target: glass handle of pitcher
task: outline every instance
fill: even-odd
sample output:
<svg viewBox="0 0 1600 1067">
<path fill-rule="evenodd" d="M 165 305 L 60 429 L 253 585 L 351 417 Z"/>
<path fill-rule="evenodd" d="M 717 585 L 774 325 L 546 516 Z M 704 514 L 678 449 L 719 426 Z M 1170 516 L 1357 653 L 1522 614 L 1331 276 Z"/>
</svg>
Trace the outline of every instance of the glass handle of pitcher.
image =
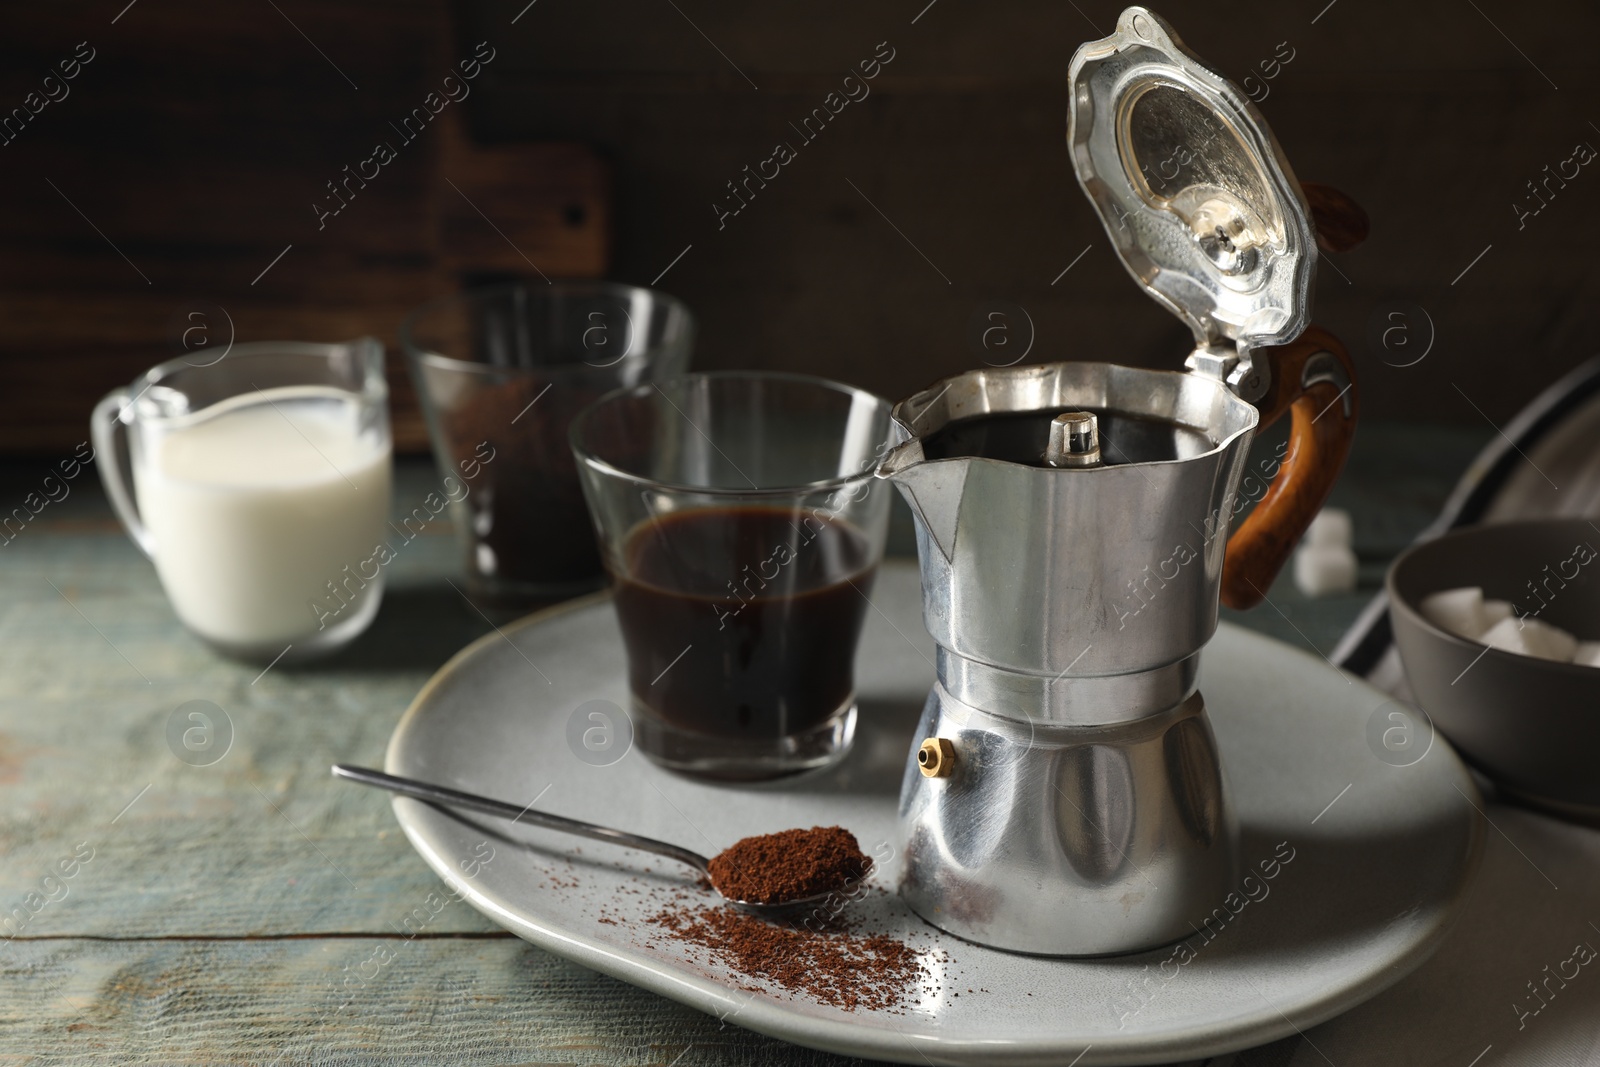
<svg viewBox="0 0 1600 1067">
<path fill-rule="evenodd" d="M 1291 418 L 1291 432 L 1273 478 L 1256 507 L 1229 539 L 1224 561 L 1220 599 L 1230 608 L 1243 609 L 1257 606 L 1327 498 L 1344 465 L 1353 440 L 1358 411 L 1358 392 L 1354 367 L 1342 343 L 1327 330 L 1313 325 L 1289 345 L 1259 350 L 1254 357 L 1271 361 L 1272 381 L 1268 394 L 1256 403 L 1261 412 L 1260 429 L 1268 426 L 1287 413 Z"/>
<path fill-rule="evenodd" d="M 123 451 L 119 439 L 119 427 L 125 427 L 134 399 L 126 389 L 117 389 L 105 396 L 96 406 L 91 417 L 91 435 L 101 479 L 114 509 L 133 541 L 147 557 L 154 559 L 153 540 L 141 520 L 136 505 L 123 476 Z"/>
</svg>

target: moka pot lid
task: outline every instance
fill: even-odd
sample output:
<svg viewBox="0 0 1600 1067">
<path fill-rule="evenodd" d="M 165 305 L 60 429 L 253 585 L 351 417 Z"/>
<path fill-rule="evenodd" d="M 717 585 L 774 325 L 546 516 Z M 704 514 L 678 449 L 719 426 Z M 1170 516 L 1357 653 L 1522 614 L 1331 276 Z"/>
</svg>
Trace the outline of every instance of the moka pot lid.
<svg viewBox="0 0 1600 1067">
<path fill-rule="evenodd" d="M 1138 284 L 1192 328 L 1197 356 L 1235 372 L 1228 382 L 1241 397 L 1252 401 L 1267 387 L 1264 376 L 1252 381 L 1251 349 L 1293 341 L 1307 325 L 1317 254 L 1309 209 L 1292 171 L 1263 117 L 1239 89 L 1198 60 L 1163 19 L 1143 7 L 1128 7 L 1111 36 L 1081 45 L 1071 61 L 1068 141 L 1079 182 L 1101 218 L 1114 249 Z"/>
</svg>

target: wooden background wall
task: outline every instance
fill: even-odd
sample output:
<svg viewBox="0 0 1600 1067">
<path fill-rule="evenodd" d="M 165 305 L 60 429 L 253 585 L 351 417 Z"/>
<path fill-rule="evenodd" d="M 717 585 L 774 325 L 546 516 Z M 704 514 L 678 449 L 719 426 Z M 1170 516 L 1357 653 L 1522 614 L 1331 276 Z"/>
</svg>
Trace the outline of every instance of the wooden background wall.
<svg viewBox="0 0 1600 1067">
<path fill-rule="evenodd" d="M 32 5 L 0 15 L 0 117 L 17 107 L 86 42 L 95 57 L 0 152 L 0 450 L 49 452 L 83 441 L 94 400 L 156 362 L 186 354 L 180 339 L 190 321 L 207 323 L 213 344 L 262 340 L 340 341 L 371 332 L 389 344 L 397 442 L 425 448 L 424 434 L 397 349 L 396 328 L 409 309 L 474 277 L 528 272 L 529 260 L 554 276 L 603 275 L 610 241 L 609 169 L 582 143 L 473 146 L 461 130 L 463 108 L 473 105 L 486 74 L 509 57 L 502 47 L 469 85 L 463 105 L 447 104 L 409 144 L 394 129 L 476 45 L 458 41 L 446 0 L 337 0 L 219 5 L 202 0 L 119 0 L 114 3 Z M 377 141 L 390 142 L 397 155 L 336 215 L 320 220 L 313 204 L 337 204 L 326 186 L 370 158 Z"/>
<path fill-rule="evenodd" d="M 508 19 L 526 1 L 466 0 L 463 13 L 474 39 L 499 30 L 517 42 L 475 119 L 484 138 L 584 136 L 618 160 L 618 239 L 613 274 L 646 283 L 688 244 L 694 246 L 660 283 L 702 312 L 701 366 L 780 365 L 840 377 L 895 397 L 978 362 L 967 338 L 970 319 L 997 301 L 1024 307 L 1037 327 L 1031 359 L 1088 358 L 1173 366 L 1186 354 L 1187 332 L 1136 289 L 1115 259 L 1074 177 L 1064 143 L 1066 70 L 1076 44 L 1112 30 L 1121 0 L 912 0 L 634 3 L 630 0 L 539 0 L 513 28 Z M 1371 241 L 1320 273 L 1316 316 L 1358 349 L 1370 417 L 1483 422 L 1453 385 L 1501 421 L 1562 370 L 1600 350 L 1600 275 L 1593 250 L 1600 226 L 1600 166 L 1589 166 L 1520 232 L 1511 204 L 1582 140 L 1600 149 L 1599 4 L 1569 0 L 1534 7 L 1500 0 L 1165 0 L 1153 4 L 1211 64 L 1240 83 L 1287 42 L 1296 57 L 1268 82 L 1261 106 L 1301 177 L 1330 183 L 1358 197 L 1374 219 Z M 897 50 L 864 103 L 851 105 L 720 232 L 711 204 L 746 163 L 755 165 L 882 40 Z M 1421 306 L 1436 326 L 1436 344 L 1419 365 L 1389 367 L 1362 341 L 1369 321 L 1407 304 Z M 1411 350 L 1388 353 L 1390 363 L 1410 362 L 1428 326 L 1411 310 Z M 1454 285 L 1450 284 L 1490 244 L 1494 247 Z"/>
<path fill-rule="evenodd" d="M 524 254 L 547 272 L 651 283 L 686 298 L 702 321 L 699 367 L 764 366 L 813 371 L 898 396 L 979 361 L 1012 359 L 1033 333 L 1029 361 L 1076 357 L 1175 366 L 1186 350 L 1186 332 L 1138 291 L 1116 262 L 1074 178 L 1063 142 L 1065 68 L 1077 43 L 1110 30 L 1121 3 L 1067 0 L 734 3 L 729 0 L 432 0 L 216 5 L 194 0 L 119 0 L 8 10 L 0 40 L 0 111 L 17 105 L 83 40 L 97 51 L 62 101 L 44 107 L 0 155 L 0 450 L 41 451 L 79 440 L 93 397 L 174 351 L 171 318 L 196 301 L 228 309 L 240 341 L 277 337 L 332 340 L 372 331 L 390 342 L 405 310 L 475 274 L 526 271 Z M 1593 264 L 1600 168 L 1587 166 L 1521 223 L 1513 204 L 1537 207 L 1526 186 L 1600 138 L 1600 69 L 1593 59 L 1600 7 L 1573 0 L 1530 8 L 1500 0 L 1171 1 L 1158 8 L 1211 64 L 1253 88 L 1300 175 L 1344 188 L 1370 210 L 1373 238 L 1320 272 L 1317 315 L 1357 351 L 1370 417 L 1501 422 L 1545 383 L 1594 351 L 1600 276 Z M 496 50 L 472 92 L 320 232 L 310 203 L 480 40 Z M 887 40 L 895 59 L 810 144 L 791 129 Z M 721 228 L 713 205 L 780 140 L 795 144 L 798 157 Z M 975 348 L 972 321 L 1007 305 L 1012 349 Z M 1397 310 L 1411 346 L 1384 351 L 1368 334 Z M 465 209 L 449 177 L 513 237 L 514 253 Z M 398 422 L 415 444 L 416 422 L 402 409 Z"/>
</svg>

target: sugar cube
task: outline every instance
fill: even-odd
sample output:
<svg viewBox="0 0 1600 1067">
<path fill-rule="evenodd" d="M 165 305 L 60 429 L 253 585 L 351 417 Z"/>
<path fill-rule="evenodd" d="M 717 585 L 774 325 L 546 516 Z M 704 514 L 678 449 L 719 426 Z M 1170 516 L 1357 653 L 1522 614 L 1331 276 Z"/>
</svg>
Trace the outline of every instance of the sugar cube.
<svg viewBox="0 0 1600 1067">
<path fill-rule="evenodd" d="M 1483 603 L 1484 627 L 1486 629 L 1505 619 L 1510 618 L 1514 612 L 1510 601 L 1494 599 L 1485 599 Z"/>
<path fill-rule="evenodd" d="M 1304 544 L 1313 546 L 1349 548 L 1352 544 L 1352 523 L 1350 514 L 1341 508 L 1322 508 L 1309 526 L 1304 537 Z"/>
<path fill-rule="evenodd" d="M 1353 591 L 1356 585 L 1358 565 L 1355 555 L 1346 547 L 1305 544 L 1297 550 L 1294 561 L 1294 578 L 1297 588 L 1308 597 L 1317 597 L 1335 593 L 1345 593 Z"/>
<path fill-rule="evenodd" d="M 1482 635 L 1481 642 L 1494 648 L 1553 661 L 1570 662 L 1577 648 L 1577 640 L 1565 631 L 1532 617 L 1502 619 Z"/>
<path fill-rule="evenodd" d="M 1573 657 L 1573 663 L 1595 667 L 1600 667 L 1600 641 L 1590 641 L 1586 642 L 1579 642 Z"/>
<path fill-rule="evenodd" d="M 1423 599 L 1420 605 L 1421 612 L 1430 621 L 1446 631 L 1469 640 L 1479 640 L 1491 626 L 1485 612 L 1485 604 L 1481 587 L 1465 587 L 1436 592 Z"/>
</svg>

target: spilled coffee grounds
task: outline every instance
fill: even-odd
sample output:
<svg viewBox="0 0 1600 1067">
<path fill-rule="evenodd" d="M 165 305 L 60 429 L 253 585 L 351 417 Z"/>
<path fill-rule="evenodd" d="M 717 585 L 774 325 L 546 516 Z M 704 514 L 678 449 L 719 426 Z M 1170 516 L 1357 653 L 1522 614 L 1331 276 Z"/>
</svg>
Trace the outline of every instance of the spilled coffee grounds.
<svg viewBox="0 0 1600 1067">
<path fill-rule="evenodd" d="M 839 826 L 789 830 L 744 838 L 709 861 L 709 873 L 713 887 L 727 899 L 762 904 L 778 904 L 842 890 L 863 878 L 871 868 L 871 860 L 862 852 L 854 835 Z"/>
<path fill-rule="evenodd" d="M 714 960 L 742 976 L 765 980 L 789 992 L 806 994 L 823 1004 L 847 1010 L 891 1010 L 901 1006 L 917 992 L 932 988 L 922 969 L 920 953 L 893 936 L 855 932 L 837 918 L 809 922 L 773 921 L 729 907 L 677 904 L 652 915 L 648 922 L 665 930 L 670 937 L 709 949 Z"/>
<path fill-rule="evenodd" d="M 826 901 L 808 910 L 770 918 L 733 908 L 678 901 L 648 919 L 674 939 L 709 949 L 712 960 L 738 975 L 766 981 L 790 993 L 807 995 L 823 1004 L 849 1010 L 893 1010 L 926 984 L 920 953 L 888 934 L 863 932 L 841 911 L 867 891 L 860 883 L 872 867 L 852 833 L 836 826 L 789 830 L 743 839 L 711 860 L 708 869 L 714 888 L 728 899 L 772 905 L 826 895 Z"/>
</svg>

